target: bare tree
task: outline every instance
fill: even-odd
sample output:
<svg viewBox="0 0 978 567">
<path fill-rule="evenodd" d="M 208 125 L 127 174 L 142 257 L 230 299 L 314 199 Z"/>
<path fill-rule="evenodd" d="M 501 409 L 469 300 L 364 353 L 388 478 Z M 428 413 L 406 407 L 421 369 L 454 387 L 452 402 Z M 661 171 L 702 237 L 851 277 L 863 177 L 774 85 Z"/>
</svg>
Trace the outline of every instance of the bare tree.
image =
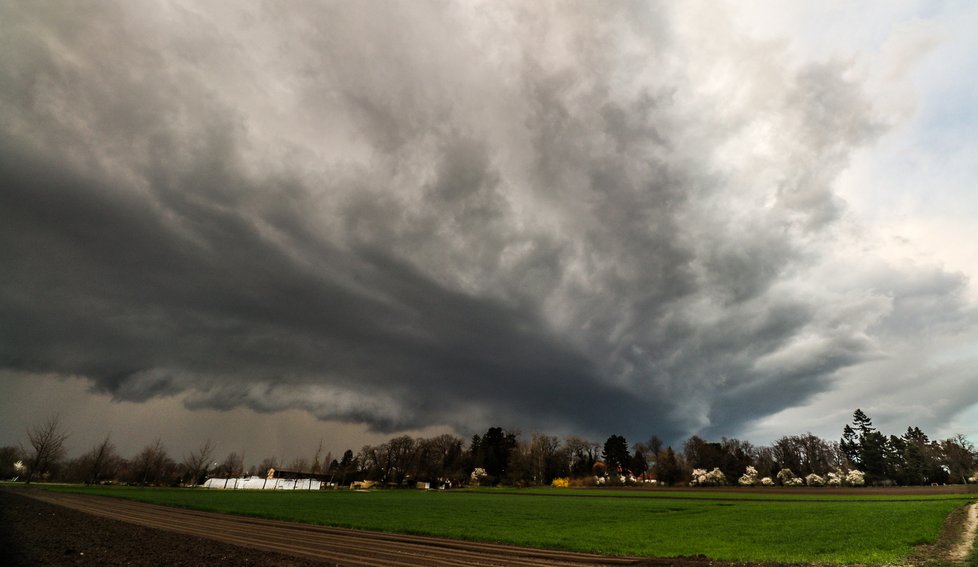
<svg viewBox="0 0 978 567">
<path fill-rule="evenodd" d="M 191 486 L 195 486 L 201 483 L 202 479 L 210 465 L 214 454 L 215 448 L 211 440 L 207 439 L 196 451 L 193 451 L 184 457 L 183 463 L 188 478 L 188 482 Z"/>
<path fill-rule="evenodd" d="M 313 474 L 319 474 L 323 471 L 322 459 L 322 455 L 324 447 L 324 443 L 322 439 L 321 439 L 318 447 L 313 457 L 311 466 L 310 471 Z M 328 466 L 328 459 L 327 464 Z"/>
<path fill-rule="evenodd" d="M 579 477 L 590 475 L 593 466 L 598 459 L 600 448 L 600 444 L 575 436 L 570 436 L 564 439 L 564 445 L 566 449 L 569 460 L 568 466 L 572 476 Z"/>
<path fill-rule="evenodd" d="M 28 467 L 26 481 L 28 485 L 35 477 L 42 476 L 55 464 L 64 457 L 65 451 L 64 443 L 70 435 L 62 429 L 60 415 L 56 415 L 47 419 L 45 423 L 31 427 L 27 432 L 30 447 L 30 451 L 24 449 L 24 453 L 28 455 Z"/>
<path fill-rule="evenodd" d="M 365 478 L 371 480 L 381 480 L 383 472 L 383 446 L 378 446 L 364 445 L 356 457 L 357 458 L 353 458 L 352 451 L 348 450 L 343 456 L 343 460 L 340 464 L 343 469 L 343 478 L 345 479 L 347 474 L 355 473 L 358 467 L 365 474 Z"/>
<path fill-rule="evenodd" d="M 531 478 L 533 483 L 547 485 L 559 474 L 565 474 L 569 467 L 564 463 L 558 462 L 561 455 L 561 443 L 559 438 L 539 433 L 533 433 L 529 448 Z"/>
<path fill-rule="evenodd" d="M 142 484 L 155 484 L 163 481 L 169 469 L 173 463 L 169 457 L 166 448 L 159 437 L 151 444 L 146 446 L 133 461 L 132 465 L 133 469 L 131 472 L 133 480 Z"/>
<path fill-rule="evenodd" d="M 101 480 L 103 476 L 118 459 L 114 445 L 110 440 L 110 434 L 106 434 L 102 442 L 92 448 L 88 455 L 89 470 L 85 480 L 86 484 L 96 484 Z"/>
<path fill-rule="evenodd" d="M 244 457 L 235 452 L 231 452 L 219 467 L 220 474 L 222 477 L 229 478 L 240 476 L 242 473 L 244 468 L 243 461 Z"/>
<path fill-rule="evenodd" d="M 386 449 L 384 457 L 385 471 L 382 478 L 385 483 L 392 483 L 398 485 L 402 483 L 412 468 L 415 455 L 416 441 L 408 435 L 403 435 L 392 439 L 383 445 Z"/>
<path fill-rule="evenodd" d="M 298 472 L 308 472 L 309 466 L 308 460 L 305 458 L 300 456 L 294 458 L 289 465 L 288 470 Z"/>
<path fill-rule="evenodd" d="M 426 439 L 418 439 L 416 443 L 416 470 L 414 474 L 419 481 L 447 482 L 451 477 L 468 477 L 468 471 L 457 472 L 462 468 L 463 448 L 464 440 L 454 435 L 448 434 L 442 434 L 435 437 Z"/>
<path fill-rule="evenodd" d="M 940 442 L 940 446 L 943 454 L 943 461 L 949 472 L 950 479 L 957 480 L 959 477 L 963 484 L 968 484 L 967 474 L 974 469 L 976 462 L 975 446 L 962 434 L 958 434 L 953 437 L 946 439 Z"/>
<path fill-rule="evenodd" d="M 276 457 L 272 456 L 273 457 L 267 457 L 262 460 L 258 466 L 258 474 L 265 477 L 270 469 L 275 469 L 280 468 Z"/>
</svg>

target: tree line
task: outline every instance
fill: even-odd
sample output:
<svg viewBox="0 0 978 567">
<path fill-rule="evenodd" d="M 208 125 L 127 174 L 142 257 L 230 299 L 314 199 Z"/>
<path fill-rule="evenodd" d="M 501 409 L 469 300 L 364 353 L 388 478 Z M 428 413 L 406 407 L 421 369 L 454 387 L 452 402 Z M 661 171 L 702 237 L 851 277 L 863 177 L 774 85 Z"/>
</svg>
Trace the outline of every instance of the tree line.
<svg viewBox="0 0 978 567">
<path fill-rule="evenodd" d="M 710 442 L 694 434 L 677 451 L 653 434 L 648 440 L 631 444 L 617 433 L 601 443 L 575 436 L 557 437 L 537 432 L 523 439 L 519 432 L 493 427 L 467 441 L 451 433 L 428 438 L 398 436 L 378 445 L 365 445 L 356 453 L 350 448 L 337 458 L 325 451 L 322 440 L 310 457 L 297 457 L 284 463 L 271 456 L 245 468 L 245 454 L 232 451 L 218 461 L 216 446 L 209 440 L 175 460 L 160 439 L 153 440 L 134 456 L 122 458 L 108 435 L 80 456 L 66 459 L 68 435 L 57 415 L 26 430 L 26 443 L 0 448 L 0 478 L 88 483 L 110 482 L 149 485 L 198 485 L 209 477 L 225 478 L 264 474 L 271 468 L 307 473 L 340 486 L 367 480 L 390 486 L 410 486 L 422 481 L 436 486 L 489 485 L 531 486 L 552 484 L 555 479 L 571 479 L 580 484 L 625 484 L 650 481 L 670 486 L 689 483 L 694 470 L 709 471 L 718 484 L 734 484 L 750 467 L 756 476 L 780 479 L 860 470 L 869 485 L 921 485 L 971 482 L 978 460 L 974 446 L 963 435 L 933 441 L 917 427 L 910 426 L 902 436 L 881 434 L 862 410 L 854 411 L 852 423 L 844 425 L 840 441 L 825 440 L 810 433 L 784 436 L 765 447 L 732 437 Z"/>
</svg>

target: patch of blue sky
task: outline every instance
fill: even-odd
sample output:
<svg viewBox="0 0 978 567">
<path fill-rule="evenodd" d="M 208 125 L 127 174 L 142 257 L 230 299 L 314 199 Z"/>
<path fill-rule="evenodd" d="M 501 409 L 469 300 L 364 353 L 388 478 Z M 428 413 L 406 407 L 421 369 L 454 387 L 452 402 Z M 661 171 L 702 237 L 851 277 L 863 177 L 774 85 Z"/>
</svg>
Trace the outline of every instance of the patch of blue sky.
<svg viewBox="0 0 978 567">
<path fill-rule="evenodd" d="M 914 78 L 918 90 L 921 94 L 920 105 L 912 136 L 920 142 L 921 150 L 940 155 L 959 152 L 964 147 L 978 144 L 975 134 L 978 130 L 978 51 L 971 40 L 968 44 L 949 46 L 938 49 Z"/>
</svg>

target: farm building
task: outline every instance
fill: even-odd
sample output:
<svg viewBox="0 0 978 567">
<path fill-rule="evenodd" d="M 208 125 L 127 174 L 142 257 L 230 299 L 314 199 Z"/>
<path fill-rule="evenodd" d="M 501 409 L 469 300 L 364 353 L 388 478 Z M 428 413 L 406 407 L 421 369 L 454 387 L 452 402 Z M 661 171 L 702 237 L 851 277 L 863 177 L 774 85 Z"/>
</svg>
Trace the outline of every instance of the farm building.
<svg viewBox="0 0 978 567">
<path fill-rule="evenodd" d="M 208 478 L 202 486 L 209 489 L 226 489 L 271 490 L 317 490 L 328 487 L 330 483 L 329 475 L 325 475 L 296 471 L 278 470 L 271 467 L 265 477 L 253 476 L 229 478 Z"/>
</svg>

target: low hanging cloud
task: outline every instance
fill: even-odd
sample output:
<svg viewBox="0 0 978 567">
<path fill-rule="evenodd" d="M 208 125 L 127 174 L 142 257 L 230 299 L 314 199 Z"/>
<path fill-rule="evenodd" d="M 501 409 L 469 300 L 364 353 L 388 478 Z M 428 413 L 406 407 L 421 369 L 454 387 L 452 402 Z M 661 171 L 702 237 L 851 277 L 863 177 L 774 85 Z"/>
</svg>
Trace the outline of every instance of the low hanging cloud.
<svg viewBox="0 0 978 567">
<path fill-rule="evenodd" d="M 833 184 L 854 153 L 886 131 L 845 63 L 795 61 L 710 19 L 699 32 L 676 24 L 680 15 L 639 5 L 312 3 L 225 9 L 216 4 L 148 6 L 105 2 L 86 7 L 31 3 L 0 7 L 3 57 L 0 62 L 0 248 L 0 365 L 10 370 L 86 377 L 96 390 L 134 402 L 179 393 L 190 408 L 302 409 L 322 419 L 363 423 L 384 432 L 444 424 L 466 432 L 501 423 L 529 430 L 632 435 L 728 434 L 833 389 L 840 374 L 886 359 L 924 328 L 945 336 L 975 329 L 964 276 L 935 269 L 896 267 L 861 257 Z"/>
</svg>

